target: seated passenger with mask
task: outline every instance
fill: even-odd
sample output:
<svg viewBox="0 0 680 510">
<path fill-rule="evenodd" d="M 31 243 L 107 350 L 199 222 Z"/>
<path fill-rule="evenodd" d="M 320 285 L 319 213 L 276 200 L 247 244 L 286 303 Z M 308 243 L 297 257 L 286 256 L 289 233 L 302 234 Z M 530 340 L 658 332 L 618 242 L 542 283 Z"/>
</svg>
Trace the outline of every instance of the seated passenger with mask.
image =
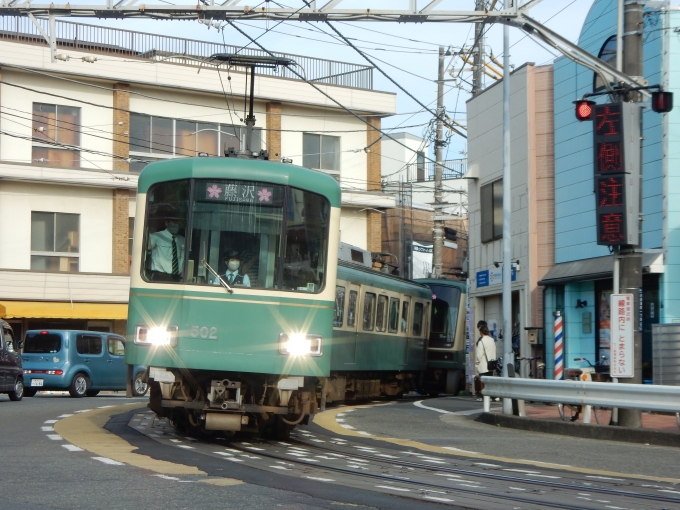
<svg viewBox="0 0 680 510">
<path fill-rule="evenodd" d="M 233 250 L 225 253 L 224 258 L 227 268 L 225 275 L 221 278 L 230 286 L 241 286 L 250 287 L 250 281 L 248 275 L 239 273 L 239 269 L 241 264 L 241 259 L 238 251 Z M 219 281 L 215 281 L 214 284 L 219 285 Z"/>
</svg>

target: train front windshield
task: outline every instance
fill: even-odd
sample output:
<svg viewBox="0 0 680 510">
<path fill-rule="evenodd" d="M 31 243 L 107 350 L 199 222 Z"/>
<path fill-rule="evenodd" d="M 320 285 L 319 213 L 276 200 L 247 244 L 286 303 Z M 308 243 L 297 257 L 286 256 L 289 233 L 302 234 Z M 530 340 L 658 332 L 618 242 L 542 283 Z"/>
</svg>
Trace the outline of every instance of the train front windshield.
<svg viewBox="0 0 680 510">
<path fill-rule="evenodd" d="M 449 348 L 454 345 L 459 309 L 461 290 L 455 287 L 441 286 L 434 284 L 429 284 L 433 292 L 432 308 L 431 327 L 429 347 L 440 348 Z"/>
<path fill-rule="evenodd" d="M 208 265 L 235 289 L 280 289 L 315 293 L 320 292 L 324 285 L 330 214 L 330 204 L 324 196 L 286 186 L 246 180 L 187 180 L 161 183 L 150 188 L 148 195 L 143 278 L 151 282 L 169 282 L 200 285 L 220 285 Z"/>
</svg>

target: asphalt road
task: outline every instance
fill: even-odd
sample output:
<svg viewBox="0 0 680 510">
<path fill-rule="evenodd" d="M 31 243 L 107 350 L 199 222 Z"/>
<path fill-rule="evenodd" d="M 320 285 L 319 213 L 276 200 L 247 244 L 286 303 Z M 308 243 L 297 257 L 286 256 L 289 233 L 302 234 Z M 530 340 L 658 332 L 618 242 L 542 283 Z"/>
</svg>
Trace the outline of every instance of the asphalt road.
<svg viewBox="0 0 680 510">
<path fill-rule="evenodd" d="M 136 425 L 145 418 L 153 420 L 143 407 L 144 399 L 127 399 L 120 395 L 109 394 L 83 399 L 41 394 L 15 403 L 0 394 L 0 468 L 0 509 L 67 508 L 126 508 L 141 507 L 184 508 L 303 509 L 378 508 L 382 509 L 443 508 L 438 504 L 390 495 L 391 487 L 376 492 L 369 483 L 345 484 L 324 483 L 321 475 L 306 467 L 296 468 L 298 477 L 278 473 L 268 462 L 269 469 L 258 468 L 257 448 L 238 463 L 205 444 L 200 449 L 192 439 L 167 435 L 164 439 Z M 379 405 L 339 408 L 322 414 L 308 427 L 300 427 L 301 439 L 313 440 L 344 437 L 341 447 L 381 450 L 383 459 L 395 459 L 406 451 L 438 449 L 452 466 L 468 466 L 493 474 L 543 477 L 593 487 L 600 484 L 680 498 L 677 469 L 678 449 L 579 439 L 491 427 L 474 422 L 469 415 L 479 409 L 481 403 L 466 398 L 443 398 L 420 401 L 409 399 Z M 469 488 L 447 493 L 445 498 L 456 499 L 446 507 L 492 508 L 481 503 L 486 489 Z M 680 508 L 680 503 L 650 503 L 635 508 Z M 386 461 L 375 461 L 375 471 L 382 476 L 391 476 Z M 581 496 L 585 508 L 615 508 L 587 500 L 588 496 Z M 544 508 L 539 505 L 509 504 L 508 508 Z M 560 464 L 552 469 L 541 463 Z M 466 499 L 459 495 L 465 490 L 469 492 Z M 644 479 L 636 480 L 629 475 L 640 475 Z M 139 460 L 127 462 L 131 454 Z M 122 452 L 126 444 L 131 453 Z"/>
<path fill-rule="evenodd" d="M 81 399 L 39 394 L 35 397 L 12 403 L 5 394 L 0 397 L 0 510 L 59 509 L 121 509 L 144 508 L 183 509 L 257 509 L 298 510 L 351 508 L 356 509 L 392 508 L 405 510 L 412 507 L 408 501 L 365 491 L 351 491 L 341 488 L 328 488 L 318 483 L 302 483 L 282 475 L 267 473 L 221 461 L 206 461 L 189 451 L 167 448 L 128 427 L 129 417 L 114 418 L 107 426 L 137 447 L 137 452 L 174 463 L 201 467 L 203 474 L 172 476 L 116 462 L 86 450 L 81 451 L 58 436 L 53 427 L 56 421 L 68 415 L 105 406 L 115 406 L 135 402 L 142 403 L 145 399 L 126 399 L 123 395 L 101 394 L 97 397 Z M 421 508 L 436 507 L 432 504 Z"/>
</svg>

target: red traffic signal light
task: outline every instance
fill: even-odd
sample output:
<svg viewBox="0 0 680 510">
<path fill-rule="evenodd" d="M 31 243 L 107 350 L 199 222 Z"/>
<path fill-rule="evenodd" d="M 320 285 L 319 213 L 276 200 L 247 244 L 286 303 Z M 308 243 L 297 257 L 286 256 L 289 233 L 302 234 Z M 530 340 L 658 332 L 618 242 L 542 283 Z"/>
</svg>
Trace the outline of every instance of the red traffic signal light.
<svg viewBox="0 0 680 510">
<path fill-rule="evenodd" d="M 673 93 L 661 91 L 657 91 L 652 93 L 652 111 L 659 113 L 667 113 L 671 111 L 673 107 Z"/>
<path fill-rule="evenodd" d="M 589 100 L 583 99 L 572 102 L 575 104 L 575 113 L 577 120 L 582 121 L 592 120 L 592 116 L 595 104 L 595 102 Z"/>
</svg>

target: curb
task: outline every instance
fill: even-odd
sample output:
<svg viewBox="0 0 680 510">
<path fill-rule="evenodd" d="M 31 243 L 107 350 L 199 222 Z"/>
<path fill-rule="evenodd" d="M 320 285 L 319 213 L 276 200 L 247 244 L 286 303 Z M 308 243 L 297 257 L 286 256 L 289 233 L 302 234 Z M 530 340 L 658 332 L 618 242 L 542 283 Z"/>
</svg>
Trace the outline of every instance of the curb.
<svg viewBox="0 0 680 510">
<path fill-rule="evenodd" d="M 538 419 L 483 412 L 479 416 L 475 417 L 474 421 L 490 425 L 528 431 L 564 435 L 581 438 L 645 444 L 657 446 L 680 447 L 680 433 L 667 432 L 655 430 L 593 425 Z"/>
</svg>

